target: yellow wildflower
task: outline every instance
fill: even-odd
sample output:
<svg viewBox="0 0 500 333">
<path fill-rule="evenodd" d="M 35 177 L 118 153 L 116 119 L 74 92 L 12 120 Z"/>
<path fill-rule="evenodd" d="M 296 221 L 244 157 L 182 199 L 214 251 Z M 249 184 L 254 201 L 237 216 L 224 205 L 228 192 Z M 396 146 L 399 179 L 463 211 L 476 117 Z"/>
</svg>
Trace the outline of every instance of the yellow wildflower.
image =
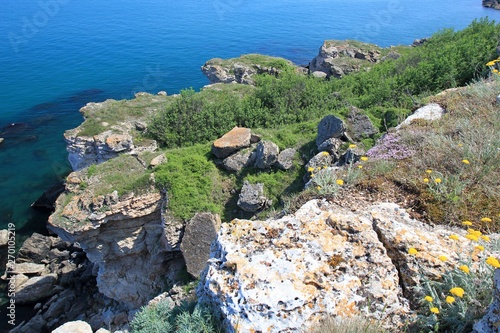
<svg viewBox="0 0 500 333">
<path fill-rule="evenodd" d="M 476 248 L 474 249 L 476 249 L 482 252 L 482 250 L 483 252 L 485 248 L 483 247 L 485 246 L 478 245 L 474 247 Z"/>
<path fill-rule="evenodd" d="M 470 240 L 473 241 L 477 241 L 479 240 L 478 236 L 471 234 L 467 234 L 465 237 Z"/>
<path fill-rule="evenodd" d="M 316 189 L 319 190 L 321 189 L 321 186 L 317 186 Z"/>
<path fill-rule="evenodd" d="M 362 165 L 358 165 L 358 168 L 361 169 L 364 167 Z"/>
<path fill-rule="evenodd" d="M 486 66 L 491 67 L 489 66 L 494 66 L 495 65 L 495 61 L 488 61 L 490 62 L 486 63 Z"/>
<path fill-rule="evenodd" d="M 481 231 L 472 229 L 473 228 L 471 228 L 467 229 L 467 231 L 468 233 L 476 236 L 479 237 L 482 235 Z"/>
<path fill-rule="evenodd" d="M 350 143 L 349 148 L 355 148 L 358 146 L 355 144 L 351 144 Z"/>
<path fill-rule="evenodd" d="M 487 258 L 486 263 L 496 268 L 500 268 L 500 262 L 495 257 L 491 256 Z"/>
<path fill-rule="evenodd" d="M 467 274 L 469 274 L 470 271 L 468 266 L 466 265 L 462 265 L 458 268 L 462 271 Z"/>
<path fill-rule="evenodd" d="M 441 183 L 442 182 L 441 178 L 437 178 L 433 181 L 436 183 Z"/>
<path fill-rule="evenodd" d="M 327 168 L 326 164 L 324 167 L 323 165 L 323 169 L 326 169 Z"/>
<path fill-rule="evenodd" d="M 309 172 L 313 172 L 315 169 L 312 167 L 308 167 L 307 171 Z"/>
<path fill-rule="evenodd" d="M 341 179 L 337 179 L 336 182 L 336 184 L 340 186 L 344 185 L 344 181 Z"/>
<path fill-rule="evenodd" d="M 490 242 L 490 240 L 489 236 L 485 235 L 482 235 L 481 238 L 482 239 L 487 242 Z"/>
<path fill-rule="evenodd" d="M 459 239 L 459 237 L 457 235 L 453 234 L 454 235 L 450 235 L 449 238 L 453 240 L 458 241 Z"/>
<path fill-rule="evenodd" d="M 492 222 L 492 219 L 487 217 L 484 217 L 479 221 L 484 222 Z"/>
<path fill-rule="evenodd" d="M 310 177 L 312 178 L 316 175 L 314 173 L 311 173 Z"/>
<path fill-rule="evenodd" d="M 493 69 L 492 72 L 498 74 L 499 72 L 499 70 L 495 69 Z"/>
<path fill-rule="evenodd" d="M 459 287 L 455 287 L 451 289 L 450 288 L 450 293 L 455 296 L 462 298 L 464 294 L 464 289 L 463 289 Z"/>
<path fill-rule="evenodd" d="M 435 307 L 431 307 L 433 308 L 430 308 L 430 312 L 434 313 L 435 314 L 439 314 L 439 309 Z"/>
<path fill-rule="evenodd" d="M 470 161 L 466 159 L 463 159 L 462 162 L 464 164 L 468 164 L 466 165 L 470 164 Z"/>
<path fill-rule="evenodd" d="M 426 173 L 431 174 L 432 172 L 433 171 L 429 169 L 425 171 Z"/>
<path fill-rule="evenodd" d="M 330 154 L 328 152 L 324 151 L 322 153 L 323 156 L 329 156 Z"/>
<path fill-rule="evenodd" d="M 419 252 L 414 248 L 409 248 L 408 253 L 410 255 L 415 255 Z"/>
<path fill-rule="evenodd" d="M 425 296 L 424 300 L 428 302 L 432 302 L 433 300 L 434 299 L 430 296 Z"/>
<path fill-rule="evenodd" d="M 472 222 L 468 221 L 464 221 L 463 220 L 462 225 L 467 226 L 472 226 Z"/>
<path fill-rule="evenodd" d="M 448 258 L 446 256 L 442 255 L 441 255 L 437 258 L 440 260 L 444 262 L 446 262 Z"/>
<path fill-rule="evenodd" d="M 446 298 L 446 302 L 450 304 L 454 302 L 455 300 L 455 298 L 451 296 L 447 296 Z"/>
<path fill-rule="evenodd" d="M 360 159 L 362 160 L 360 161 L 368 161 L 368 157 L 364 156 L 363 155 Z"/>
<path fill-rule="evenodd" d="M 424 178 L 423 181 L 424 183 L 428 183 L 429 181 L 429 179 L 428 178 Z"/>
<path fill-rule="evenodd" d="M 459 142 L 458 147 L 463 147 L 463 145 L 464 144 L 460 143 Z"/>
</svg>

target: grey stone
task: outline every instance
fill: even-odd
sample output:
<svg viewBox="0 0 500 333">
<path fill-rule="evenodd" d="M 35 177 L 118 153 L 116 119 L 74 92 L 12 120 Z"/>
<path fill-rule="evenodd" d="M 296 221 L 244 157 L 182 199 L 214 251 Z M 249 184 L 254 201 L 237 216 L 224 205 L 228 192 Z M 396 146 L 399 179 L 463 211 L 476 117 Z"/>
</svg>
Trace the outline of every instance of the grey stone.
<svg viewBox="0 0 500 333">
<path fill-rule="evenodd" d="M 53 295 L 57 291 L 54 289 L 57 279 L 57 274 L 48 274 L 48 275 L 30 278 L 27 282 L 20 286 L 19 290 L 16 293 L 16 303 L 21 305 L 26 304 L 34 303 L 38 301 Z"/>
<path fill-rule="evenodd" d="M 221 222 L 218 214 L 204 213 L 197 213 L 187 224 L 180 248 L 186 262 L 187 270 L 193 277 L 198 278 L 203 270 L 210 255 L 210 248 L 211 244 L 216 237 Z"/>
<path fill-rule="evenodd" d="M 245 167 L 251 166 L 255 161 L 256 155 L 253 148 L 244 149 L 237 152 L 229 156 L 223 160 L 223 168 L 229 171 L 239 172 Z"/>
<path fill-rule="evenodd" d="M 141 121 L 135 121 L 134 124 L 136 130 L 141 131 L 141 132 L 146 130 L 147 128 L 147 124 L 145 122 Z"/>
<path fill-rule="evenodd" d="M 17 274 L 41 274 L 45 269 L 45 265 L 41 264 L 38 264 L 26 262 L 24 263 L 20 263 L 16 264 L 13 272 Z"/>
<path fill-rule="evenodd" d="M 335 116 L 329 115 L 322 119 L 318 125 L 318 134 L 316 140 L 316 145 L 319 146 L 326 140 L 332 138 L 338 138 L 342 137 L 345 131 L 345 126 L 343 121 Z"/>
<path fill-rule="evenodd" d="M 314 71 L 313 73 L 312 71 L 312 76 L 319 78 L 325 78 L 327 77 L 327 73 L 326 73 L 322 71 Z"/>
<path fill-rule="evenodd" d="M 60 326 L 51 332 L 54 333 L 93 333 L 91 326 L 87 323 L 83 321 L 71 321 L 73 322 L 68 322 Z"/>
<path fill-rule="evenodd" d="M 276 164 L 277 167 L 283 170 L 287 170 L 291 169 L 293 165 L 293 161 L 296 154 L 296 150 L 292 148 L 287 148 L 279 153 L 278 158 Z"/>
<path fill-rule="evenodd" d="M 75 292 L 68 289 L 58 294 L 56 299 L 50 304 L 48 308 L 43 314 L 43 318 L 48 321 L 54 318 L 59 318 L 63 314 L 68 311 L 71 305 L 76 298 Z"/>
<path fill-rule="evenodd" d="M 27 322 L 16 327 L 9 332 L 11 333 L 27 333 L 44 332 L 47 326 L 47 322 L 45 321 L 40 313 L 36 315 Z"/>
<path fill-rule="evenodd" d="M 249 212 L 255 212 L 264 207 L 267 203 L 267 199 L 264 195 L 264 184 L 260 183 L 255 184 L 251 184 L 247 181 L 245 181 L 240 193 L 239 198 L 237 204 L 242 210 Z"/>
<path fill-rule="evenodd" d="M 369 117 L 360 110 L 354 107 L 351 107 L 348 116 L 347 115 L 348 130 L 352 139 L 355 141 L 360 141 L 365 138 L 371 138 L 378 133 L 378 129 L 374 126 Z"/>
<path fill-rule="evenodd" d="M 335 157 L 337 160 L 339 156 L 339 150 L 343 142 L 341 139 L 335 138 L 331 138 L 326 140 L 317 147 L 320 152 L 325 151 L 329 153 Z"/>
<path fill-rule="evenodd" d="M 279 151 L 279 147 L 271 141 L 261 141 L 257 146 L 255 153 L 256 154 L 254 167 L 261 169 L 268 169 L 277 162 Z"/>
<path fill-rule="evenodd" d="M 17 256 L 17 262 L 26 262 L 39 263 L 46 258 L 50 250 L 52 242 L 50 237 L 42 235 L 37 233 L 35 233 L 27 239 L 23 244 L 20 249 Z"/>
<path fill-rule="evenodd" d="M 0 144 L 3 143 L 4 139 L 5 138 L 0 138 Z"/>
<path fill-rule="evenodd" d="M 364 149 L 358 148 L 349 148 L 340 158 L 338 162 L 338 166 L 341 166 L 347 164 L 352 164 L 358 162 L 360 159 L 365 153 Z"/>
<path fill-rule="evenodd" d="M 329 152 L 324 151 L 317 154 L 312 158 L 309 160 L 305 167 L 308 172 L 307 177 L 309 177 L 311 173 L 317 172 L 320 169 L 331 166 L 334 160 L 333 156 L 328 153 Z M 314 169 L 314 171 L 309 171 L 310 169 Z"/>
<path fill-rule="evenodd" d="M 500 321 L 500 270 L 496 269 L 494 274 L 493 297 L 493 301 L 487 310 L 486 314 L 479 320 L 474 324 L 472 333 L 498 333 L 498 324 Z"/>
</svg>

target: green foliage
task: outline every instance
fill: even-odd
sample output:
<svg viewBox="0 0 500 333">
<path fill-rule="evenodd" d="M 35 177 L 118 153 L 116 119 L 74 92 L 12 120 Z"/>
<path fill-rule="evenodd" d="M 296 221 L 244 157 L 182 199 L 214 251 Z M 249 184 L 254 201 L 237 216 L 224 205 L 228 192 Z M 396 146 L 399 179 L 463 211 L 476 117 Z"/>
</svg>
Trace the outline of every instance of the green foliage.
<svg viewBox="0 0 500 333">
<path fill-rule="evenodd" d="M 205 211 L 216 213 L 221 213 L 224 198 L 213 194 L 220 182 L 220 173 L 212 161 L 206 156 L 210 155 L 210 145 L 199 145 L 195 146 L 167 151 L 165 155 L 168 159 L 168 163 L 159 166 L 155 171 L 156 182 L 159 187 L 167 189 L 169 201 L 169 210 L 177 217 L 183 219 L 189 219 L 197 212 Z"/>
<path fill-rule="evenodd" d="M 168 333 L 172 332 L 183 333 L 216 333 L 215 325 L 211 315 L 207 308 L 196 306 L 193 308 L 189 305 L 181 305 L 180 307 L 171 309 L 170 304 L 166 301 L 162 301 L 155 305 L 143 307 L 135 316 L 131 323 L 132 333 Z"/>
<path fill-rule="evenodd" d="M 328 318 L 322 322 L 319 326 L 311 331 L 313 333 L 378 333 L 384 333 L 388 330 L 383 329 L 380 322 L 370 321 L 369 319 L 358 316 L 350 318 L 339 318 L 341 317 L 333 318 Z"/>
<path fill-rule="evenodd" d="M 96 172 L 97 168 L 95 164 L 88 166 L 87 173 L 88 177 L 92 177 L 92 176 L 97 173 Z"/>
</svg>

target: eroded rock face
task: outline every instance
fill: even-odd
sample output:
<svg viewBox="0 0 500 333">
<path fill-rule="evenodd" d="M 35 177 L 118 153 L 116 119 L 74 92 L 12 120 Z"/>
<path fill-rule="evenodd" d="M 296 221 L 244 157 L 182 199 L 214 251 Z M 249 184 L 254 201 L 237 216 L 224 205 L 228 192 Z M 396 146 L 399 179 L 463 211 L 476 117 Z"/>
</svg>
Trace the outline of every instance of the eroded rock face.
<svg viewBox="0 0 500 333">
<path fill-rule="evenodd" d="M 83 194 L 74 196 L 68 204 L 63 205 L 64 196 L 58 200 L 58 209 L 49 219 L 49 228 L 66 241 L 79 243 L 89 259 L 98 267 L 97 284 L 99 291 L 106 296 L 122 303 L 131 309 L 139 307 L 158 294 L 167 284 L 172 282 L 173 276 L 183 264 L 179 249 L 170 247 L 175 240 L 168 241 L 165 235 L 166 226 L 162 218 L 162 208 L 165 202 L 160 193 L 153 192 L 139 196 L 129 195 L 115 202 L 109 201 L 105 209 L 93 210 L 94 204 L 94 197 L 88 197 Z"/>
<path fill-rule="evenodd" d="M 357 215 L 348 210 L 326 205 L 313 199 L 292 216 L 287 216 L 277 220 L 259 221 L 235 220 L 231 223 L 222 225 L 209 262 L 197 292 L 201 302 L 210 304 L 215 308 L 219 309 L 224 319 L 224 326 L 227 332 L 245 331 L 282 332 L 300 332 L 314 325 L 326 314 L 351 316 L 356 314 L 384 320 L 387 324 L 396 325 L 408 310 L 407 301 L 403 298 L 397 271 L 372 226 L 370 215 Z"/>
<path fill-rule="evenodd" d="M 222 225 L 197 291 L 200 301 L 220 310 L 226 331 L 298 332 L 309 331 L 324 316 L 347 316 L 358 315 L 379 320 L 393 332 L 407 319 L 413 316 L 409 306 L 410 300 L 419 300 L 423 297 L 415 286 L 421 284 L 421 274 L 431 279 L 436 279 L 458 262 L 458 254 L 471 251 L 461 247 L 471 245 L 465 241 L 465 230 L 439 226 L 433 227 L 412 219 L 406 211 L 395 204 L 384 203 L 371 206 L 367 203 L 345 208 L 325 200 L 311 200 L 294 214 L 275 220 L 260 221 L 238 220 Z M 477 260 L 484 260 L 486 255 L 477 250 L 474 254 Z M 418 255 L 411 255 L 407 252 L 411 247 L 418 250 Z M 454 241 L 448 237 L 454 233 L 460 241 Z M 443 255 L 447 257 L 447 262 L 438 258 Z"/>
</svg>

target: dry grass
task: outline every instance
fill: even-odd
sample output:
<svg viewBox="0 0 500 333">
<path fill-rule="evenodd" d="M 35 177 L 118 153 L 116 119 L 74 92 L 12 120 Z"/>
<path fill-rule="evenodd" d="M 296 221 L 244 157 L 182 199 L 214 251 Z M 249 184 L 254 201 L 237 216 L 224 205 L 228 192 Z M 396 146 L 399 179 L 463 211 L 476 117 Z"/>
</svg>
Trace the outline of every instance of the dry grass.
<svg viewBox="0 0 500 333">
<path fill-rule="evenodd" d="M 380 326 L 380 323 L 374 322 L 362 317 L 340 318 L 329 318 L 324 321 L 320 326 L 311 331 L 311 333 L 383 333 L 388 332 Z"/>
</svg>

